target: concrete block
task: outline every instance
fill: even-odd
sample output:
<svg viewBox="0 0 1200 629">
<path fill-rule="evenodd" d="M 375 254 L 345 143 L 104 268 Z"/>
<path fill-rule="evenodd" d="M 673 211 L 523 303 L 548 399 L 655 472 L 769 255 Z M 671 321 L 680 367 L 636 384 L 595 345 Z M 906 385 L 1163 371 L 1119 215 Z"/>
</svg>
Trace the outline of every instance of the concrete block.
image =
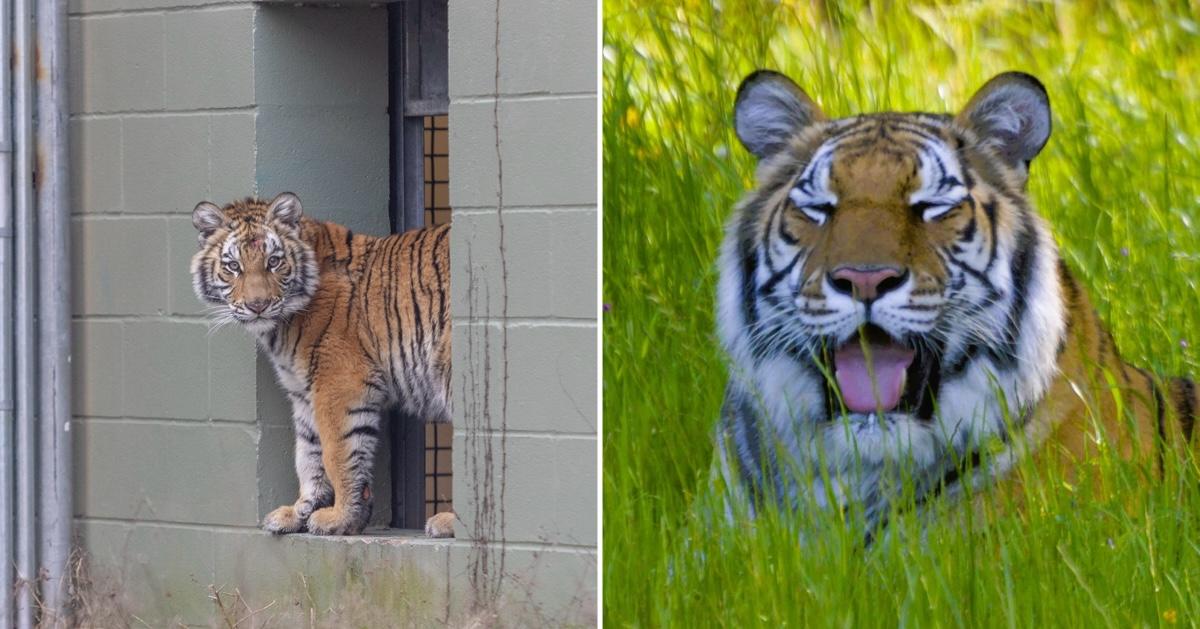
<svg viewBox="0 0 1200 629">
<path fill-rule="evenodd" d="M 496 34 L 494 21 L 495 11 L 495 0 L 478 0 L 469 3 L 451 2 L 448 6 L 448 66 L 449 90 L 451 98 L 492 94 L 494 90 L 495 55 L 494 44 Z M 502 69 L 502 85 L 503 89 L 503 71 L 507 64 Z M 502 37 L 507 30 L 502 28 Z"/>
<path fill-rule="evenodd" d="M 123 153 L 126 209 L 131 212 L 176 213 L 190 213 L 197 203 L 207 197 L 209 177 L 209 116 L 205 114 L 138 116 L 125 118 Z"/>
<path fill-rule="evenodd" d="M 214 113 L 211 117 L 211 130 L 209 200 L 222 205 L 233 200 L 256 194 L 256 113 Z"/>
<path fill-rule="evenodd" d="M 505 483 L 505 539 L 509 542 L 553 542 L 561 540 L 563 532 L 557 529 L 554 501 L 558 494 L 555 454 L 556 442 L 551 438 L 522 435 L 509 435 L 502 446 L 500 437 L 480 435 L 482 417 L 457 422 L 453 445 L 455 510 L 465 524 L 466 535 L 499 540 L 499 507 L 490 516 L 480 512 L 490 490 L 492 501 L 499 502 L 501 480 Z M 493 411 L 492 430 L 499 430 L 499 414 Z M 484 527 L 487 522 L 494 523 L 494 531 Z M 490 465 L 486 454 L 489 446 L 491 450 Z M 480 479 L 491 479 L 490 487 Z"/>
<path fill-rule="evenodd" d="M 193 419 L 202 420 L 208 417 L 209 386 L 208 381 L 209 366 L 207 332 L 209 327 L 204 323 L 140 320 L 127 322 L 125 329 L 125 412 L 132 417 Z"/>
<path fill-rule="evenodd" d="M 72 211 L 76 213 L 97 212 L 120 212 L 123 208 L 121 146 L 121 120 L 114 118 L 99 119 L 74 119 L 69 123 L 72 178 Z"/>
<path fill-rule="evenodd" d="M 89 556 L 89 567 L 99 586 L 116 588 L 126 610 L 145 623 L 151 623 L 155 626 L 207 626 L 216 614 L 215 604 L 209 598 L 209 586 L 221 586 L 214 581 L 213 532 L 202 528 L 187 528 L 99 521 L 85 519 L 78 522 L 76 529 Z"/>
<path fill-rule="evenodd" d="M 123 324 L 119 321 L 75 320 L 72 326 L 72 349 L 73 415 L 117 417 L 123 415 L 122 393 L 123 389 Z"/>
<path fill-rule="evenodd" d="M 449 114 L 449 173 L 451 206 L 458 209 L 495 206 L 497 202 L 497 164 L 494 146 L 496 133 L 493 124 L 493 111 L 491 103 L 457 103 L 452 101 Z M 513 132 L 505 126 L 501 126 L 501 139 L 514 139 Z M 506 194 L 505 203 L 511 206 L 512 200 Z"/>
<path fill-rule="evenodd" d="M 331 106 L 371 106 L 387 109 L 387 16 L 385 7 L 344 7 L 333 10 L 326 8 L 259 4 L 255 34 L 256 98 L 259 104 L 323 108 Z"/>
<path fill-rule="evenodd" d="M 530 2 L 504 3 L 501 8 L 501 69 L 502 89 L 506 93 L 552 92 L 595 92 L 597 84 L 597 7 L 589 2 L 561 2 L 557 0 L 535 0 Z"/>
<path fill-rule="evenodd" d="M 160 8 L 170 8 L 174 9 L 192 7 L 200 8 L 205 5 L 220 4 L 229 0 L 68 0 L 68 9 L 71 14 L 84 14 L 125 11 Z"/>
<path fill-rule="evenodd" d="M 518 325 L 509 328 L 509 430 L 542 431 L 558 433 L 595 434 L 598 426 L 596 419 L 596 326 Z M 502 402 L 500 382 L 503 364 L 500 326 L 459 323 L 454 326 L 453 362 L 465 385 L 455 388 L 454 407 L 461 413 L 472 407 L 471 402 L 461 397 L 467 390 L 479 395 L 484 388 L 485 366 L 490 367 L 491 386 L 486 387 L 490 390 L 492 409 L 499 409 Z M 486 331 L 488 351 L 483 352 Z"/>
<path fill-rule="evenodd" d="M 72 220 L 72 277 L 73 307 L 76 314 L 110 315 L 117 314 L 159 314 L 167 308 L 167 278 L 165 274 L 167 256 L 165 220 L 156 218 L 99 218 L 77 217 Z"/>
<path fill-rule="evenodd" d="M 298 496 L 298 480 L 295 473 L 294 460 L 294 432 L 289 426 L 260 426 L 260 435 L 257 448 L 258 518 L 260 523 L 267 513 L 282 505 L 294 503 Z"/>
<path fill-rule="evenodd" d="M 268 426 L 290 428 L 292 424 L 291 403 L 279 385 L 272 365 L 269 358 L 259 351 L 256 360 L 256 375 L 259 383 L 258 390 L 257 412 L 259 424 L 263 426 Z"/>
<path fill-rule="evenodd" d="M 553 0 L 534 0 L 529 2 L 505 3 L 501 6 L 500 24 L 501 94 L 558 93 L 595 92 L 597 83 L 596 42 L 596 5 L 586 2 L 564 2 Z M 491 96 L 495 90 L 494 63 L 495 51 L 494 0 L 481 0 L 473 3 L 451 3 L 449 9 L 450 44 L 449 49 L 449 75 L 451 79 L 451 97 Z"/>
<path fill-rule="evenodd" d="M 160 110 L 163 106 L 164 62 L 162 13 L 71 18 L 69 26 L 70 76 L 70 110 L 75 113 Z"/>
<path fill-rule="evenodd" d="M 217 580 L 238 588 L 255 609 L 276 601 L 274 617 L 283 626 L 307 626 L 315 618 L 316 626 L 395 627 L 458 626 L 463 623 L 446 623 L 447 613 L 462 613 L 446 609 L 447 576 L 450 551 L 447 543 L 382 534 L 332 538 L 307 535 L 271 536 L 263 532 L 227 530 L 215 532 Z"/>
<path fill-rule="evenodd" d="M 596 626 L 597 572 L 598 561 L 595 553 L 587 550 L 555 548 L 509 548 L 504 553 L 504 576 L 498 604 L 505 622 L 514 626 L 545 627 L 557 626 L 586 627 Z M 470 604 L 472 593 L 466 585 L 474 582 L 494 583 L 494 573 L 498 567 L 499 547 L 494 544 L 472 546 L 456 543 L 449 547 L 450 558 L 448 574 L 450 582 L 460 586 L 455 588 L 453 603 L 457 605 Z M 483 574 L 485 568 L 491 572 Z"/>
<path fill-rule="evenodd" d="M 190 315 L 204 313 L 208 305 L 197 298 L 192 287 L 192 276 L 190 270 L 191 259 L 198 250 L 197 232 L 192 224 L 190 215 L 165 219 L 166 223 L 168 255 L 168 312 L 172 314 Z"/>
<path fill-rule="evenodd" d="M 504 162 L 504 200 L 506 206 L 581 205 L 595 204 L 597 199 L 596 122 L 596 102 L 593 97 L 502 101 L 499 109 L 501 152 Z M 494 146 L 493 105 L 486 102 L 452 103 L 449 117 L 451 204 L 458 209 L 495 206 L 497 186 L 495 152 L 479 149 Z"/>
<path fill-rule="evenodd" d="M 211 418 L 250 422 L 256 421 L 256 395 L 258 384 L 256 372 L 256 343 L 249 333 L 231 325 L 209 335 L 209 394 L 208 413 Z"/>
<path fill-rule="evenodd" d="M 256 526 L 258 519 L 255 485 L 255 431 L 251 428 L 228 424 L 190 424 L 143 421 L 90 419 L 75 423 L 77 453 L 75 472 L 77 513 L 92 517 L 202 524 Z"/>
<path fill-rule="evenodd" d="M 559 541 L 582 546 L 594 546 L 598 545 L 597 508 L 597 440 L 593 438 L 565 438 L 556 440 L 555 463 L 558 486 L 556 497 L 553 503 Z"/>
<path fill-rule="evenodd" d="M 490 490 L 495 501 L 500 498 L 500 481 L 504 479 L 505 540 L 512 543 L 518 542 L 593 546 L 597 544 L 596 510 L 596 440 L 592 438 L 544 436 L 524 434 L 508 434 L 506 441 L 495 435 L 486 436 L 478 431 L 484 427 L 466 418 L 457 423 L 453 445 L 455 508 L 470 534 L 493 540 L 499 538 L 498 507 L 490 520 L 478 511 Z M 481 478 L 494 479 L 491 488 L 479 482 Z M 493 429 L 499 429 L 497 413 L 493 412 Z M 490 521 L 496 524 L 495 530 L 489 530 L 483 525 Z M 489 465 L 487 450 L 491 448 Z M 507 471 L 502 468 L 507 459 Z"/>
<path fill-rule="evenodd" d="M 508 316 L 513 317 L 540 317 L 549 316 L 594 319 L 596 315 L 596 214 L 590 211 L 546 212 L 514 212 L 504 215 L 508 274 Z M 499 229 L 497 216 L 491 212 L 471 213 L 456 212 L 451 237 L 451 267 L 452 311 L 458 319 L 465 317 L 473 299 L 476 316 L 501 317 L 503 278 L 499 261 Z"/>
<path fill-rule="evenodd" d="M 256 8 L 249 4 L 225 9 L 166 13 L 164 17 L 164 103 L 167 109 L 187 109 L 248 106 L 254 103 L 254 66 L 253 33 Z"/>
<path fill-rule="evenodd" d="M 388 118 L 384 107 L 354 107 L 317 109 L 262 107 L 256 121 L 258 190 L 262 196 L 269 197 L 284 191 L 291 191 L 300 196 L 307 215 L 344 224 L 356 231 L 378 235 L 388 234 Z"/>
</svg>

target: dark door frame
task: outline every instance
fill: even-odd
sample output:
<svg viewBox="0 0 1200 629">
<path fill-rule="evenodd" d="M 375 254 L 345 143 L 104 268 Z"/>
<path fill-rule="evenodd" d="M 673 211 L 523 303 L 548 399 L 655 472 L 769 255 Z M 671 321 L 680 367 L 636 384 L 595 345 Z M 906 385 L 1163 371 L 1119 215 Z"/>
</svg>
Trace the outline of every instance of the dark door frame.
<svg viewBox="0 0 1200 629">
<path fill-rule="evenodd" d="M 424 116 L 447 114 L 448 110 L 448 55 L 447 0 L 408 0 L 388 5 L 389 58 L 390 176 L 389 214 L 393 233 L 424 227 L 425 222 L 424 175 Z M 390 419 L 392 512 L 389 525 L 394 528 L 421 529 L 424 525 L 425 491 L 425 419 L 393 412 Z"/>
</svg>

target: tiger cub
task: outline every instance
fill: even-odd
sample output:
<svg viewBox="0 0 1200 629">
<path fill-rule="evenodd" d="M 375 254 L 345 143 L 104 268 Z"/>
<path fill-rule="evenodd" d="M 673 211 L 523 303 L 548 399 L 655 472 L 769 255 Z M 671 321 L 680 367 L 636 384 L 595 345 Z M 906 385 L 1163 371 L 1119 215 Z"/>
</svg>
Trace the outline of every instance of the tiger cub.
<svg viewBox="0 0 1200 629">
<path fill-rule="evenodd" d="M 1081 286 L 1062 259 L 1046 222 L 1035 212 L 1026 191 L 1031 163 L 1051 135 L 1049 96 L 1038 79 L 1023 73 L 1004 73 L 988 81 L 958 114 L 880 113 L 830 119 L 798 85 L 777 72 L 759 71 L 744 79 L 733 110 L 736 135 L 759 162 L 756 187 L 746 193 L 729 222 L 719 260 L 718 333 L 732 361 L 720 425 L 719 458 L 753 508 L 768 500 L 794 508 L 808 499 L 820 509 L 859 503 L 872 530 L 885 520 L 903 479 L 914 490 L 917 506 L 940 494 L 954 496 L 1010 478 L 1022 451 L 1032 452 L 1034 463 L 1057 462 L 1068 470 L 1106 448 L 1128 459 L 1155 461 L 1168 448 L 1184 448 L 1191 441 L 1198 398 L 1191 379 L 1160 380 L 1124 361 Z"/>
<path fill-rule="evenodd" d="M 362 531 L 371 516 L 373 463 L 384 408 L 395 405 L 407 413 L 434 422 L 450 422 L 449 392 L 450 350 L 448 224 L 380 238 L 355 233 L 342 226 L 305 217 L 298 196 L 284 192 L 270 201 L 249 198 L 220 207 L 201 201 L 193 211 L 193 226 L 198 230 L 200 250 L 191 261 L 194 289 L 200 300 L 216 305 L 219 320 L 238 322 L 256 337 L 258 346 L 270 357 L 279 381 L 291 401 L 296 439 L 295 460 L 301 494 L 294 504 L 281 506 L 266 516 L 262 527 L 273 533 L 355 534 Z"/>
</svg>

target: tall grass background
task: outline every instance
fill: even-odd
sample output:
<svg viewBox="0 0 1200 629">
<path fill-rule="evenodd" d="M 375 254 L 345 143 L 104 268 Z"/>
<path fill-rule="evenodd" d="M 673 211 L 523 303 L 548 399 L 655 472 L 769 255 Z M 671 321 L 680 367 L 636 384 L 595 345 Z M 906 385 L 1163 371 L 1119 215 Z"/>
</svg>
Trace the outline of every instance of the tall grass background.
<svg viewBox="0 0 1200 629">
<path fill-rule="evenodd" d="M 985 523 L 939 517 L 924 531 L 912 517 L 896 520 L 888 542 L 863 549 L 858 533 L 833 521 L 817 539 L 798 542 L 807 523 L 771 511 L 751 523 L 722 517 L 719 482 L 712 480 L 713 435 L 727 372 L 714 333 L 715 258 L 725 221 L 740 194 L 752 184 L 754 163 L 732 133 L 730 113 L 736 86 L 748 72 L 764 66 L 792 76 L 832 117 L 877 110 L 957 111 L 987 78 L 1006 69 L 1026 70 L 1043 80 L 1051 96 L 1054 130 L 1045 151 L 1033 162 L 1029 194 L 1050 223 L 1070 266 L 1081 276 L 1126 360 L 1164 374 L 1200 374 L 1200 297 L 1196 289 L 1200 258 L 1200 20 L 1195 2 L 974 2 L 964 3 L 604 0 L 603 39 L 603 369 L 604 613 L 607 624 L 622 626 L 1143 626 L 1200 624 L 1200 474 L 1192 457 L 1169 461 L 1167 481 L 1151 482 L 1148 470 L 1109 459 L 1091 465 L 1103 482 L 1079 484 L 1053 477 L 1027 487 L 1026 508 L 985 513 Z"/>
</svg>

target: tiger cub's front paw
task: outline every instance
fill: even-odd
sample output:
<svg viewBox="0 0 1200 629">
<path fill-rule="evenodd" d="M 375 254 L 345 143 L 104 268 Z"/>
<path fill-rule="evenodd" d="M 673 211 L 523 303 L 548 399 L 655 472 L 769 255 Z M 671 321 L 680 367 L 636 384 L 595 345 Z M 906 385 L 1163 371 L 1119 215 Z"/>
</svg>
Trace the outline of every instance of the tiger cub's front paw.
<svg viewBox="0 0 1200 629">
<path fill-rule="evenodd" d="M 318 535 L 355 535 L 361 533 L 367 522 L 368 517 L 357 514 L 355 510 L 335 507 L 326 507 L 313 512 L 308 519 L 307 526 L 310 533 Z"/>
<path fill-rule="evenodd" d="M 295 509 L 292 505 L 287 505 L 277 508 L 266 516 L 263 522 L 263 528 L 269 532 L 276 534 L 286 534 L 300 531 L 304 524 Z"/>
</svg>

